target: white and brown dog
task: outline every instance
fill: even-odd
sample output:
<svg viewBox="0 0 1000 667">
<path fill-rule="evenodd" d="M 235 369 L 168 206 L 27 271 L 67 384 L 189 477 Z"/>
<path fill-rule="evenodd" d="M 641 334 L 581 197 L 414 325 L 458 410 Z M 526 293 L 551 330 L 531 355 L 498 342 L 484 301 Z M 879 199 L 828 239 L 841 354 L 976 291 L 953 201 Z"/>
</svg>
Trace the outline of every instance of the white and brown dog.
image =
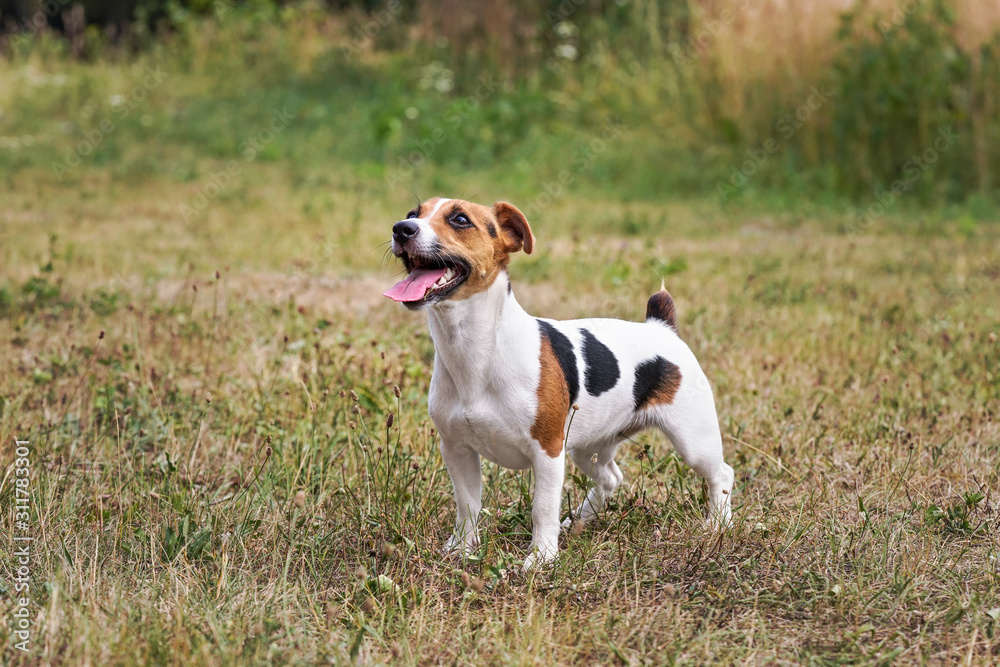
<svg viewBox="0 0 1000 667">
<path fill-rule="evenodd" d="M 524 216 L 514 205 L 499 201 L 491 208 L 460 200 L 435 198 L 422 203 L 392 228 L 392 249 L 409 274 L 384 294 L 414 310 L 427 307 L 435 355 L 428 410 L 441 435 L 440 448 L 453 483 L 457 514 L 454 531 L 445 550 L 471 552 L 478 544 L 476 522 L 481 509 L 481 456 L 509 469 L 534 469 L 533 538 L 525 569 L 552 560 L 557 553 L 566 451 L 595 484 L 573 516 L 585 522 L 599 512 L 624 477 L 613 459 L 619 443 L 638 431 L 654 426 L 666 434 L 679 454 L 709 484 L 709 520 L 716 529 L 729 525 L 733 470 L 725 461 L 712 390 L 693 353 L 676 333 L 674 302 L 665 289 L 649 298 L 645 324 L 604 318 L 558 321 L 531 317 L 514 298 L 507 269 L 511 252 L 533 252 L 534 236 Z"/>
</svg>

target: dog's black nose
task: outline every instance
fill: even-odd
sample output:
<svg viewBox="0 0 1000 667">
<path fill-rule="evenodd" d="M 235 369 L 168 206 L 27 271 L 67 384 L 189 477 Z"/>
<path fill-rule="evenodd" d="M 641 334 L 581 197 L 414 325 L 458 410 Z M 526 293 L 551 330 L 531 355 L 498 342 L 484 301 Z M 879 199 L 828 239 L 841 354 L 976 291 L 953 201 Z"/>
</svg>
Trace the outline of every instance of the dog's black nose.
<svg viewBox="0 0 1000 667">
<path fill-rule="evenodd" d="M 409 219 L 395 223 L 393 227 L 393 239 L 399 244 L 403 244 L 418 233 L 419 228 L 417 223 Z"/>
</svg>

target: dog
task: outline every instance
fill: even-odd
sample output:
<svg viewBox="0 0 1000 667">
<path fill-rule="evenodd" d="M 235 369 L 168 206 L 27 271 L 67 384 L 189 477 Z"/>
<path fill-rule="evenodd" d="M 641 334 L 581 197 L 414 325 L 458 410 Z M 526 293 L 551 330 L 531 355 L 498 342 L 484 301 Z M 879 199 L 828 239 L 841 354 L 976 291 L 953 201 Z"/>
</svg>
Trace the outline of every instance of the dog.
<svg viewBox="0 0 1000 667">
<path fill-rule="evenodd" d="M 618 444 L 643 429 L 654 427 L 666 434 L 683 460 L 709 483 L 709 526 L 719 530 L 731 525 L 730 499 L 735 472 L 724 462 L 722 441 L 712 390 L 696 358 L 677 333 L 675 304 L 665 287 L 648 299 L 645 323 L 608 319 L 553 320 L 531 316 L 515 300 L 507 267 L 513 252 L 531 253 L 536 242 L 526 217 L 512 204 L 498 200 L 491 208 L 462 200 L 437 197 L 420 204 L 392 227 L 391 252 L 403 262 L 407 275 L 383 294 L 413 310 L 426 309 L 435 352 L 428 411 L 441 436 L 440 450 L 453 483 L 456 511 L 455 529 L 444 550 L 469 554 L 478 547 L 477 521 L 481 508 L 481 457 L 510 469 L 532 469 L 536 475 L 532 509 L 532 541 L 524 570 L 551 562 L 557 556 L 560 528 L 595 517 L 624 478 L 614 459 Z M 559 520 L 567 454 L 595 483 L 580 506 L 561 524 Z"/>
</svg>

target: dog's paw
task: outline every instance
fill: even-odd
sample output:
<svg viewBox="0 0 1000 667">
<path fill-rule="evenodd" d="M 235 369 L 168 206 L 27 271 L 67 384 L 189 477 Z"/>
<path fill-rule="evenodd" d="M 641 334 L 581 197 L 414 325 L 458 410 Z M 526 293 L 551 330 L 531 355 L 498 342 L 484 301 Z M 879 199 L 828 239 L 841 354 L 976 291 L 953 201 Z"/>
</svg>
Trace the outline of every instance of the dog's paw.
<svg viewBox="0 0 1000 667">
<path fill-rule="evenodd" d="M 574 519 L 570 517 L 561 522 L 561 531 L 567 532 L 574 537 L 579 536 L 583 531 L 586 523 L 581 519 Z"/>
<path fill-rule="evenodd" d="M 553 549 L 542 551 L 536 548 L 532 550 L 525 560 L 522 568 L 525 573 L 531 572 L 553 564 L 556 558 L 557 551 Z"/>
<path fill-rule="evenodd" d="M 448 539 L 443 547 L 442 551 L 445 556 L 455 555 L 462 556 L 468 556 L 474 553 L 478 547 L 478 540 L 474 537 L 470 539 L 459 538 L 454 535 Z"/>
<path fill-rule="evenodd" d="M 710 531 L 721 532 L 733 527 L 733 523 L 731 515 L 727 513 L 726 515 L 720 516 L 713 514 L 706 521 L 706 526 Z"/>
</svg>

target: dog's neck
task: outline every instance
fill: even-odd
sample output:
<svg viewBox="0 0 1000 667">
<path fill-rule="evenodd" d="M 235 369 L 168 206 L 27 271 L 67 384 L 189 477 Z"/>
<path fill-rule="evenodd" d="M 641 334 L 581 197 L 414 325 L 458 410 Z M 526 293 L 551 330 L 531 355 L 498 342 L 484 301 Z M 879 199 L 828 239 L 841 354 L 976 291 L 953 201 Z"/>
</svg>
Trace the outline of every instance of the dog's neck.
<svg viewBox="0 0 1000 667">
<path fill-rule="evenodd" d="M 509 274 L 502 270 L 491 286 L 485 291 L 460 301 L 446 301 L 433 305 L 428 311 L 429 326 L 438 361 L 443 364 L 457 385 L 472 390 L 487 383 L 496 365 L 510 360 L 518 351 L 516 343 L 525 327 L 537 325 L 518 303 L 509 287 Z"/>
</svg>

